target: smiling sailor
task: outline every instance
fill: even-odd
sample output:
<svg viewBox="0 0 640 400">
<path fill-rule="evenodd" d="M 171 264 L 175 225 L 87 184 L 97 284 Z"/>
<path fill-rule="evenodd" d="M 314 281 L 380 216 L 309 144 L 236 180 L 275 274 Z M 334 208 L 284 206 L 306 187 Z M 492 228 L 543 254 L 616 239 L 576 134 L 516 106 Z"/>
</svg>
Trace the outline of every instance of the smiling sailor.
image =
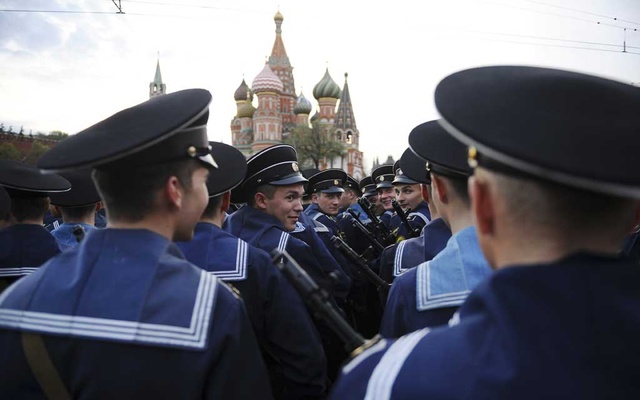
<svg viewBox="0 0 640 400">
<path fill-rule="evenodd" d="M 209 152 L 206 125 L 211 94 L 206 90 L 190 89 L 158 97 L 122 111 L 61 142 L 38 161 L 38 166 L 44 171 L 63 171 L 93 167 L 93 178 L 108 211 L 109 225 L 107 229 L 90 231 L 78 247 L 62 253 L 4 292 L 0 299 L 0 353 L 4 356 L 0 368 L 0 393 L 7 398 L 24 398 L 42 391 L 47 398 L 270 398 L 270 389 L 265 369 L 248 319 L 241 301 L 213 276 L 186 261 L 172 240 L 189 240 L 207 202 L 207 174 L 216 164 Z"/>
</svg>

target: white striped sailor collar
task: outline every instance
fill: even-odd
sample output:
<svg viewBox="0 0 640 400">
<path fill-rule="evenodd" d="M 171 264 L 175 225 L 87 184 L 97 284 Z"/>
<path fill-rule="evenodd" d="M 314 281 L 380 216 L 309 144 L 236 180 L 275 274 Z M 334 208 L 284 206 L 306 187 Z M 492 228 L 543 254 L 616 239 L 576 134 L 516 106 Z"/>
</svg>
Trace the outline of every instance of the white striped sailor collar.
<svg viewBox="0 0 640 400">
<path fill-rule="evenodd" d="M 99 340 L 121 342 L 158 347 L 174 347 L 196 350 L 201 350 L 206 348 L 210 324 L 214 316 L 213 312 L 218 291 L 221 286 L 213 275 L 201 269 L 199 276 L 191 317 L 188 326 L 152 323 L 77 315 L 69 315 L 8 308 L 5 304 L 13 292 L 26 282 L 24 279 L 17 282 L 6 290 L 0 296 L 0 328 L 54 335 L 86 338 Z M 43 270 L 39 270 L 38 280 L 43 276 Z"/>
<path fill-rule="evenodd" d="M 416 270 L 416 307 L 419 312 L 439 308 L 460 306 L 474 287 L 481 281 L 491 274 L 491 270 L 479 246 L 475 227 L 471 226 L 458 232 L 449 239 L 445 248 L 435 257 L 430 261 L 425 262 L 419 265 Z"/>
<path fill-rule="evenodd" d="M 211 274 L 224 281 L 242 281 L 247 279 L 247 269 L 249 253 L 248 252 L 249 248 L 247 242 L 241 239 L 237 239 L 236 256 L 235 269 L 223 271 L 219 270 L 214 271 L 210 271 Z"/>
</svg>

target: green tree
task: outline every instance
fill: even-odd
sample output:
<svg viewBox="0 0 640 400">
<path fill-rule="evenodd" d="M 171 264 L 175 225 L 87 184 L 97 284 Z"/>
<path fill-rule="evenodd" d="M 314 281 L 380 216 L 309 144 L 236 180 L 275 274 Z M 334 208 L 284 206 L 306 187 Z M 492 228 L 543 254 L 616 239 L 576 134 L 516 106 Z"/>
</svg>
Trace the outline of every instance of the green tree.
<svg viewBox="0 0 640 400">
<path fill-rule="evenodd" d="M 326 157 L 329 159 L 346 154 L 346 149 L 345 145 L 336 139 L 333 127 L 322 125 L 315 121 L 311 127 L 304 125 L 295 126 L 284 142 L 291 145 L 296 148 L 300 164 L 312 164 L 317 169 L 319 169 L 320 161 Z"/>
<path fill-rule="evenodd" d="M 67 133 L 57 130 L 51 132 L 45 136 L 48 139 L 59 141 L 69 136 Z"/>
<path fill-rule="evenodd" d="M 0 159 L 5 160 L 17 160 L 21 159 L 21 152 L 11 143 L 0 143 Z"/>
</svg>

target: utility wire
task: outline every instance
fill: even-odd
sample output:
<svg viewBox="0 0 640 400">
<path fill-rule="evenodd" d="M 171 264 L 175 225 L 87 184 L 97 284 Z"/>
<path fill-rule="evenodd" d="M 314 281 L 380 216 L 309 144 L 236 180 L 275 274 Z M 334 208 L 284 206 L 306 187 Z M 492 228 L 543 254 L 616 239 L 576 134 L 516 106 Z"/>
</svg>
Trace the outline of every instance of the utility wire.
<svg viewBox="0 0 640 400">
<path fill-rule="evenodd" d="M 585 11 L 572 8 L 553 4 L 534 0 L 521 0 L 527 2 L 546 6 L 551 7 L 563 9 L 575 12 L 591 15 L 599 17 L 611 19 L 617 21 L 624 22 L 636 25 L 640 25 L 640 23 L 628 20 L 621 19 L 616 17 Z"/>
</svg>

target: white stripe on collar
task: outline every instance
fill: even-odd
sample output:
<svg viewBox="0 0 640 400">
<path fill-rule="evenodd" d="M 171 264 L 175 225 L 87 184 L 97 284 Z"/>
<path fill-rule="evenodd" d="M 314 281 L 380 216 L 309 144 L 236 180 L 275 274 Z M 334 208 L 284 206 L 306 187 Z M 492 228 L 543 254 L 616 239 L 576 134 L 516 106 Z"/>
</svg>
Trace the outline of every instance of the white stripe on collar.
<svg viewBox="0 0 640 400">
<path fill-rule="evenodd" d="M 404 273 L 407 269 L 408 268 L 402 268 L 402 257 L 404 249 L 405 244 L 406 246 L 407 240 L 403 240 L 396 245 L 396 253 L 394 259 L 394 269 L 393 274 L 396 278 L 397 277 Z"/>
<path fill-rule="evenodd" d="M 460 306 L 471 291 L 469 290 L 465 290 L 440 294 L 436 295 L 431 294 L 431 283 L 430 285 L 431 276 L 430 261 L 418 265 L 416 272 L 416 307 L 418 311 L 423 311 L 440 308 Z"/>
<path fill-rule="evenodd" d="M 67 315 L 9 309 L 0 309 L 0 327 L 19 330 L 76 337 L 100 339 L 134 343 L 154 346 L 177 346 L 198 349 L 202 349 L 206 346 L 209 327 L 213 314 L 214 304 L 219 286 L 215 277 L 203 270 L 200 273 L 200 278 L 189 327 L 159 324 L 72 315 Z M 2 296 L 0 300 L 0 306 L 6 297 Z"/>
<path fill-rule="evenodd" d="M 249 248 L 247 243 L 241 239 L 238 239 L 237 245 L 236 256 L 235 270 L 225 271 L 211 271 L 210 273 L 214 275 L 218 278 L 224 281 L 240 281 L 245 280 L 247 276 L 248 252 Z"/>
<path fill-rule="evenodd" d="M 19 277 L 23 276 L 28 275 L 36 271 L 40 267 L 16 267 L 12 268 L 0 268 L 0 277 Z"/>
<path fill-rule="evenodd" d="M 286 232 L 282 232 L 281 235 L 277 249 L 282 252 L 286 250 L 287 243 L 289 238 L 289 234 Z"/>
<path fill-rule="evenodd" d="M 365 400 L 386 400 L 390 399 L 393 386 L 398 375 L 404 363 L 420 340 L 430 332 L 429 327 L 407 335 L 400 338 L 389 347 L 372 373 L 367 386 L 367 390 L 365 396 Z"/>
</svg>

